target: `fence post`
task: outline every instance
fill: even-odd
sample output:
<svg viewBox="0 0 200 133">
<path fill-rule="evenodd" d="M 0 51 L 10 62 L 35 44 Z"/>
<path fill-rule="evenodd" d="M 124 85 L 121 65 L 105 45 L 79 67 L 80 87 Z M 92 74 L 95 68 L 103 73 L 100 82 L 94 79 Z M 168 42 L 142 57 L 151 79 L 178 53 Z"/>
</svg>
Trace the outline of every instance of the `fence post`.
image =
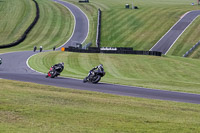
<svg viewBox="0 0 200 133">
<path fill-rule="evenodd" d="M 98 9 L 98 17 L 97 28 L 96 41 L 96 46 L 99 47 L 100 47 L 100 36 L 101 30 L 100 32 L 101 28 L 101 11 L 102 10 Z"/>
</svg>

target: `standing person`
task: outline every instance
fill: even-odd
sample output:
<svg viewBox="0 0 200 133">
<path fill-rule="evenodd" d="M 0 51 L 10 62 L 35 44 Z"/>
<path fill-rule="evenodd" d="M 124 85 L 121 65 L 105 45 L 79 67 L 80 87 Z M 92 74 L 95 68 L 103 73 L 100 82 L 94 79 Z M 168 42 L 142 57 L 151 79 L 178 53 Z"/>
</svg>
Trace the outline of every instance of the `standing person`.
<svg viewBox="0 0 200 133">
<path fill-rule="evenodd" d="M 55 51 L 56 47 L 55 45 L 53 48 L 53 51 Z"/>
<path fill-rule="evenodd" d="M 2 63 L 2 58 L 0 58 L 0 66 Z"/>
<path fill-rule="evenodd" d="M 35 47 L 34 45 L 34 51 L 33 49 L 34 53 L 37 49 L 36 45 Z"/>
<path fill-rule="evenodd" d="M 43 47 L 41 45 L 40 48 L 40 52 L 42 52 Z"/>
</svg>

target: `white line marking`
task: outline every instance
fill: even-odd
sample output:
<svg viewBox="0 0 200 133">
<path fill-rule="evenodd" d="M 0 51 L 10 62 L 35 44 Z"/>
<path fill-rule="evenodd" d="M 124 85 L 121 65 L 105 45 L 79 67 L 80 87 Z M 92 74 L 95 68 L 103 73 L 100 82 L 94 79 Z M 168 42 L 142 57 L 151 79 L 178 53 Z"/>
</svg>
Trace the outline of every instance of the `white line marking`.
<svg viewBox="0 0 200 133">
<path fill-rule="evenodd" d="M 38 55 L 36 54 L 38 53 L 34 54 L 27 59 L 26 61 L 26 65 L 27 65 L 30 70 L 31 68 L 31 70 L 41 74 L 45 74 L 44 73 L 37 71 L 34 69 L 30 67 L 28 63 L 30 58 L 36 55 Z"/>
</svg>

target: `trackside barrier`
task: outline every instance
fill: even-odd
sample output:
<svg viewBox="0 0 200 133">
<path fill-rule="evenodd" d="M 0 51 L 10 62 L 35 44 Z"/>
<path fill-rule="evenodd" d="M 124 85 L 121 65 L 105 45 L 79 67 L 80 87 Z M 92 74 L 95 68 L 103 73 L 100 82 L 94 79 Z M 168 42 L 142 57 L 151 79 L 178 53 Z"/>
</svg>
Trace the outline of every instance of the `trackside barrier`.
<svg viewBox="0 0 200 133">
<path fill-rule="evenodd" d="M 65 51 L 65 48 L 63 47 L 62 46 L 61 51 Z"/>
<path fill-rule="evenodd" d="M 144 55 L 148 55 L 161 56 L 162 54 L 162 52 L 152 51 L 136 51 L 131 48 L 119 47 L 114 47 L 116 48 L 110 47 L 103 47 L 99 48 L 95 47 L 90 47 L 87 49 L 80 49 L 75 47 L 71 47 L 71 46 L 67 48 L 65 48 L 65 51 L 73 52 L 88 53 L 103 53 L 118 54 L 131 54 Z"/>
<path fill-rule="evenodd" d="M 27 35 L 33 28 L 37 22 L 39 18 L 39 8 L 38 3 L 34 0 L 32 1 L 35 3 L 36 9 L 36 16 L 32 23 L 31 24 L 26 30 L 23 34 L 18 40 L 13 42 L 9 44 L 6 44 L 0 45 L 0 48 L 7 48 L 15 46 L 19 44 L 25 40 L 27 36 Z"/>
<path fill-rule="evenodd" d="M 186 57 L 191 53 L 200 45 L 200 40 L 199 42 L 195 44 L 192 48 L 183 55 L 183 57 Z"/>
<path fill-rule="evenodd" d="M 98 9 L 98 15 L 97 28 L 96 41 L 96 47 L 100 47 L 100 35 L 101 31 L 100 33 L 101 27 L 101 11 L 102 10 Z"/>
<path fill-rule="evenodd" d="M 86 49 L 90 47 L 92 44 L 91 42 L 82 47 L 82 49 Z"/>
<path fill-rule="evenodd" d="M 89 0 L 79 0 L 79 3 L 89 3 Z"/>
</svg>

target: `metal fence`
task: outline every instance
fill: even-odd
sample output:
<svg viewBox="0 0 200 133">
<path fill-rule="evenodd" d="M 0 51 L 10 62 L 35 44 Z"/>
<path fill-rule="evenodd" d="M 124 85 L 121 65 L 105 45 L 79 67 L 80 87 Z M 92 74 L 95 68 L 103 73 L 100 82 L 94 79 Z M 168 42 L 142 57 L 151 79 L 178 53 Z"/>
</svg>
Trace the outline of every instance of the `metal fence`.
<svg viewBox="0 0 200 133">
<path fill-rule="evenodd" d="M 197 43 L 189 50 L 182 56 L 185 57 L 186 57 L 191 53 L 200 45 L 200 41 Z"/>
<path fill-rule="evenodd" d="M 79 3 L 89 3 L 89 0 L 79 0 Z"/>
</svg>

